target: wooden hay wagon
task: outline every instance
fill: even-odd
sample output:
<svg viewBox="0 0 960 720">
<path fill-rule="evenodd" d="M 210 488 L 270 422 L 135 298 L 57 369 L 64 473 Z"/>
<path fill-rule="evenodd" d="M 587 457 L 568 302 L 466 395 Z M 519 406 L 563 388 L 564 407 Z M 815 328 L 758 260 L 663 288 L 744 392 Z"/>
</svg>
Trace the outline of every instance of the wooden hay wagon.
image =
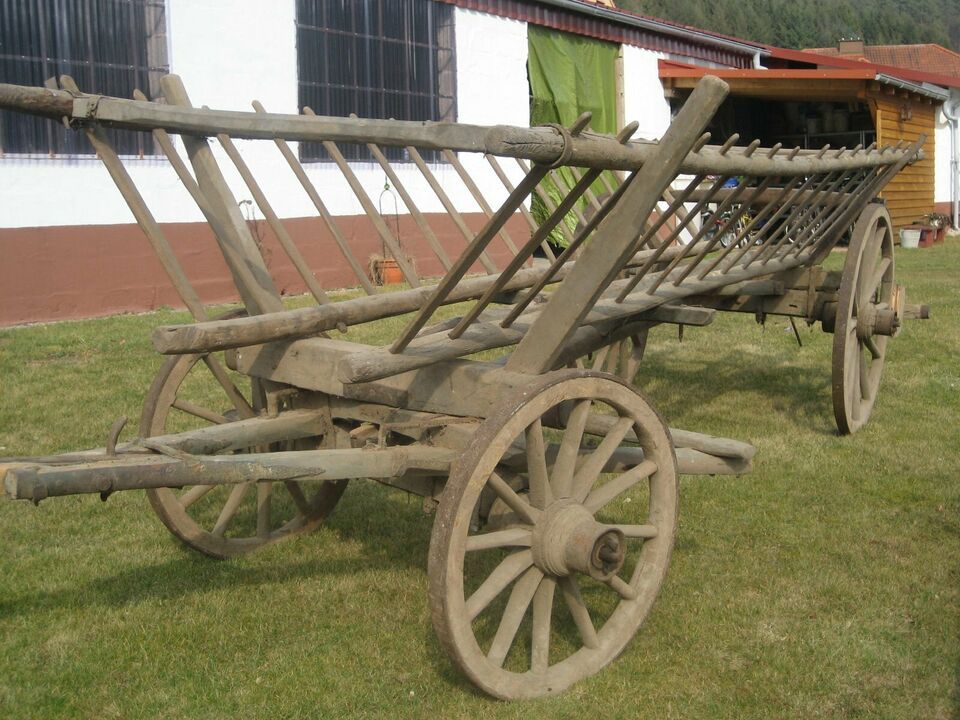
<svg viewBox="0 0 960 720">
<path fill-rule="evenodd" d="M 727 94 L 725 83 L 706 77 L 659 142 L 631 142 L 632 124 L 614 137 L 588 132 L 586 116 L 570 127 L 515 128 L 300 116 L 194 109 L 177 76 L 162 81 L 164 103 L 83 94 L 65 77 L 59 90 L 0 85 L 0 107 L 40 114 L 86 133 L 197 322 L 156 329 L 153 344 L 168 357 L 147 395 L 136 441 L 119 443 L 115 425 L 105 449 L 43 458 L 7 458 L 2 472 L 7 495 L 36 502 L 57 495 L 143 489 L 162 522 L 186 545 L 214 557 L 231 557 L 316 528 L 333 509 L 350 479 L 367 478 L 420 495 L 436 508 L 428 561 L 429 601 L 434 628 L 451 660 L 484 691 L 505 699 L 555 694 L 605 666 L 623 651 L 649 612 L 665 578 L 677 524 L 678 474 L 749 472 L 753 448 L 748 444 L 670 428 L 632 383 L 646 330 L 655 323 L 708 324 L 715 308 L 796 314 L 829 323 L 842 346 L 840 403 L 852 429 L 870 413 L 887 339 L 900 327 L 904 298 L 894 284 L 890 220 L 875 195 L 918 151 L 918 147 L 812 151 L 709 145 L 703 129 Z M 246 312 L 212 319 L 106 135 L 109 128 L 152 133 L 215 234 Z M 322 289 L 232 140 L 274 141 L 314 204 L 367 294 L 333 302 Z M 377 293 L 289 143 L 320 141 L 402 270 L 408 288 Z M 340 150 L 346 144 L 365 146 L 390 179 L 447 272 L 438 283 L 425 286 Z M 316 306 L 287 310 L 209 145 L 220 143 L 315 299 Z M 460 255 L 449 257 L 410 197 L 386 150 L 396 148 L 418 169 L 465 236 Z M 466 227 L 423 155 L 451 165 L 489 218 L 478 233 Z M 485 251 L 517 211 L 530 221 L 530 231 L 505 267 L 497 267 Z M 399 315 L 404 324 L 387 347 L 351 343 L 349 327 Z M 503 185 L 505 198 L 489 204 L 459 158 L 481 154 Z M 562 252 L 530 260 L 583 197 L 590 204 Z M 854 227 L 847 267 L 838 281 L 818 270 L 820 262 L 849 227 Z M 559 199 L 542 191 L 562 167 L 576 180 Z M 533 219 L 528 200 L 541 192 L 546 219 Z M 192 395 L 204 379 L 220 393 L 220 400 Z M 505 347 L 495 360 L 467 357 Z M 191 173 L 170 137 L 179 136 Z M 455 317 L 437 313 L 457 303 Z"/>
</svg>

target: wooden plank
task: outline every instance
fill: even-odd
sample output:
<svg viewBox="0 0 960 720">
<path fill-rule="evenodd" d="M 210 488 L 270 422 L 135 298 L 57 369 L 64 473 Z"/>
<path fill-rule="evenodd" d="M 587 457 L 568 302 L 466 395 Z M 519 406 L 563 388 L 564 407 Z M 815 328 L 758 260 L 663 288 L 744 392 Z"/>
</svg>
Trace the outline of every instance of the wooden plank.
<svg viewBox="0 0 960 720">
<path fill-rule="evenodd" d="M 202 137 L 225 133 L 236 139 L 283 139 L 297 141 L 371 142 L 385 145 L 476 152 L 523 158 L 545 164 L 555 163 L 564 154 L 565 140 L 550 128 L 487 127 L 464 124 L 320 117 L 312 118 L 295 115 L 267 114 L 261 117 L 245 112 L 187 108 L 100 96 L 74 97 L 71 116 L 78 120 L 100 122 L 107 126 L 150 131 L 159 128 L 169 132 Z M 688 174 L 754 174 L 763 167 L 762 174 L 792 175 L 800 173 L 825 172 L 872 162 L 885 165 L 891 161 L 891 156 L 815 162 L 815 154 L 801 151 L 796 158 L 767 161 L 763 158 L 747 158 L 742 149 L 734 148 L 724 154 L 709 146 L 684 158 L 681 171 Z M 643 165 L 658 150 L 655 142 L 635 141 L 621 146 L 610 136 L 589 133 L 577 138 L 570 144 L 568 165 L 632 171 Z M 0 105 L 51 117 L 59 122 L 65 98 L 41 89 L 0 84 Z"/>
<path fill-rule="evenodd" d="M 159 327 L 154 330 L 152 339 L 155 349 L 164 354 L 179 354 L 205 352 L 253 345 L 278 340 L 308 337 L 342 326 L 348 326 L 404 314 L 420 308 L 436 287 L 424 286 L 417 289 L 399 291 L 388 294 L 354 298 L 321 306 L 289 310 L 260 317 L 250 317 Z M 447 298 L 447 304 L 479 298 L 495 280 L 495 275 L 464 279 L 460 282 Z M 538 267 L 521 270 L 502 288 L 506 293 L 538 285 L 549 271 Z M 574 264 L 570 263 L 558 268 L 550 281 L 557 282 L 565 277 Z M 635 264 L 644 263 L 654 251 L 644 251 L 636 254 L 631 262 Z M 670 251 L 665 251 L 664 258 L 672 258 Z"/>
<path fill-rule="evenodd" d="M 487 350 L 514 345 L 521 341 L 538 311 L 534 310 L 523 315 L 508 328 L 503 328 L 495 321 L 476 321 L 454 339 L 438 332 L 415 338 L 402 354 L 392 354 L 385 348 L 375 348 L 350 355 L 339 363 L 337 369 L 338 379 L 346 384 L 367 382 L 384 378 L 447 360 L 451 360 Z M 611 319 L 598 314 L 573 334 L 570 344 L 578 342 L 578 335 L 583 334 L 602 343 L 616 325 L 629 322 L 648 321 L 652 323 L 667 322 L 695 326 L 708 325 L 713 319 L 713 311 L 705 308 L 662 306 L 653 308 L 633 316 L 621 316 Z"/>
</svg>

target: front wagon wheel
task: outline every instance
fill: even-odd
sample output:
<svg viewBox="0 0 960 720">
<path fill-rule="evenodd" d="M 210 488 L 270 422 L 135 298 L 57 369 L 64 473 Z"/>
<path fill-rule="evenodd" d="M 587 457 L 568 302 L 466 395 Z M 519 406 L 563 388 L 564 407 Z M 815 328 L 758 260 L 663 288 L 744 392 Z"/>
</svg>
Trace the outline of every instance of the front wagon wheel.
<svg viewBox="0 0 960 720">
<path fill-rule="evenodd" d="M 576 370 L 555 371 L 483 422 L 470 449 L 457 461 L 441 499 L 433 529 L 429 558 L 429 599 L 434 626 L 441 644 L 453 661 L 481 690 L 506 700 L 553 695 L 606 666 L 623 651 L 649 613 L 664 580 L 674 544 L 678 498 L 676 461 L 669 433 L 662 419 L 638 392 L 611 376 Z"/>
</svg>

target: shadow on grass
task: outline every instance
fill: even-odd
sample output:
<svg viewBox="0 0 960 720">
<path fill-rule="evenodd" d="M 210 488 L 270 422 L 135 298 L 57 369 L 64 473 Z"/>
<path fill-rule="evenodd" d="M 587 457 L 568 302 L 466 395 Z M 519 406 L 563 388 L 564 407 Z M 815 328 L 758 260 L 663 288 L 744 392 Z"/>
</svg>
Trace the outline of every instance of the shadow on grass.
<svg viewBox="0 0 960 720">
<path fill-rule="evenodd" d="M 326 575 L 347 576 L 387 567 L 425 571 L 431 519 L 424 517 L 419 504 L 405 503 L 397 492 L 357 482 L 358 488 L 350 488 L 331 517 L 323 536 L 304 537 L 287 541 L 302 543 L 302 553 L 310 558 L 291 561 L 290 554 L 282 551 L 284 543 L 259 550 L 256 565 L 240 560 L 218 560 L 199 554 L 168 537 L 170 559 L 157 564 L 127 569 L 109 575 L 109 569 L 94 580 L 70 585 L 54 591 L 30 593 L 0 599 L 0 617 L 9 618 L 39 613 L 98 606 L 113 607 L 145 601 L 172 600 L 218 590 L 253 588 L 283 584 Z M 356 549 L 325 553 L 323 548 L 340 543 L 356 545 Z M 116 548 L 104 546 L 103 553 L 115 552 Z"/>
<path fill-rule="evenodd" d="M 744 359 L 734 354 L 720 354 L 706 361 L 691 361 L 678 355 L 681 348 L 667 352 L 661 351 L 644 359 L 637 381 L 638 387 L 648 395 L 657 407 L 667 418 L 695 416 L 702 405 L 720 397 L 747 391 L 769 397 L 776 410 L 796 427 L 829 435 L 838 434 L 833 419 L 831 392 L 831 368 L 827 362 L 821 367 L 788 366 L 775 364 L 775 358 L 764 358 L 762 354 L 752 354 Z"/>
</svg>

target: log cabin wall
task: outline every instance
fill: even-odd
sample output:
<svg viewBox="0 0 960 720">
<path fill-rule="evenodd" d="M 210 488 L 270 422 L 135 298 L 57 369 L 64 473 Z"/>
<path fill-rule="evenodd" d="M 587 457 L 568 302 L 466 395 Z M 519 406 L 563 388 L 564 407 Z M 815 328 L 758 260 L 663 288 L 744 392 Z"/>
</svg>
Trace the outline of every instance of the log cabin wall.
<svg viewBox="0 0 960 720">
<path fill-rule="evenodd" d="M 901 171 L 889 184 L 881 194 L 887 203 L 895 229 L 914 223 L 934 210 L 936 116 L 939 105 L 912 94 L 898 92 L 894 94 L 880 90 L 868 90 L 867 97 L 874 116 L 878 145 L 895 144 L 902 140 L 907 143 L 914 143 L 922 134 L 927 136 L 923 148 L 924 158 Z"/>
</svg>

